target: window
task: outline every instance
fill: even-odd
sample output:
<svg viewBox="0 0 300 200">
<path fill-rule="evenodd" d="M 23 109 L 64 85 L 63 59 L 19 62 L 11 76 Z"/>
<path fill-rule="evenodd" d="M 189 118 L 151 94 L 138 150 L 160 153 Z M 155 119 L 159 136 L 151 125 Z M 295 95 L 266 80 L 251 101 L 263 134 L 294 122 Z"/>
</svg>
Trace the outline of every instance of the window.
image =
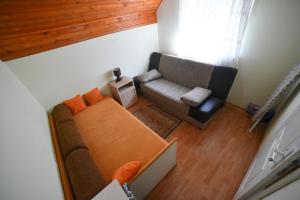
<svg viewBox="0 0 300 200">
<path fill-rule="evenodd" d="M 179 27 L 177 50 L 179 56 L 188 58 L 211 64 L 220 65 L 235 66 L 238 59 L 240 45 L 242 37 L 253 2 L 253 0 L 180 0 Z"/>
</svg>

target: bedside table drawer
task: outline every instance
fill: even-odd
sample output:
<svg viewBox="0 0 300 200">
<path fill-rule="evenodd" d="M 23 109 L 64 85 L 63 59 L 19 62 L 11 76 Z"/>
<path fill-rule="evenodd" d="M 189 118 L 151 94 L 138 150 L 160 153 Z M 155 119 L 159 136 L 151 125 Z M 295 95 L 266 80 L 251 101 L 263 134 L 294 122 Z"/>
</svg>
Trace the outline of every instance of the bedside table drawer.
<svg viewBox="0 0 300 200">
<path fill-rule="evenodd" d="M 123 89 L 119 91 L 119 95 L 123 106 L 126 108 L 127 108 L 132 105 L 137 101 L 137 97 L 136 90 L 134 86 L 130 86 L 132 87 L 121 88 Z"/>
</svg>

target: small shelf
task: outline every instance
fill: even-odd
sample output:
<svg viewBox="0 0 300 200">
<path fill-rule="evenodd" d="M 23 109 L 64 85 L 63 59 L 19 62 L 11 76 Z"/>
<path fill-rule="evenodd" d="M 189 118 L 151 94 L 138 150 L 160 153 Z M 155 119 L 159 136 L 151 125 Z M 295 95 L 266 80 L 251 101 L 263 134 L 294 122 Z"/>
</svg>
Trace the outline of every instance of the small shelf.
<svg viewBox="0 0 300 200">
<path fill-rule="evenodd" d="M 118 88 L 119 91 L 121 91 L 125 89 L 130 87 L 134 87 L 134 86 L 133 82 L 129 82 L 131 83 L 128 83 Z"/>
<path fill-rule="evenodd" d="M 114 98 L 124 107 L 127 108 L 134 104 L 137 100 L 137 96 L 136 91 L 134 84 L 133 79 L 127 77 L 123 77 L 121 81 L 117 82 L 114 81 L 109 84 L 111 90 Z"/>
<path fill-rule="evenodd" d="M 120 96 L 121 95 L 127 92 L 129 92 L 127 91 L 131 89 L 135 87 L 134 86 L 124 86 L 120 88 L 119 91 Z"/>
</svg>

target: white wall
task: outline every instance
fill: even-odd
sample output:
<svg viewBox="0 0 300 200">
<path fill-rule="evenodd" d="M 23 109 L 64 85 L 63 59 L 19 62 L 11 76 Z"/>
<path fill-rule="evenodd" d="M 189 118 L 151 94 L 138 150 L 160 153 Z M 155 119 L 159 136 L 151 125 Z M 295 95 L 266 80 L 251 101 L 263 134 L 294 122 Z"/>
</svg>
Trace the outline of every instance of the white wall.
<svg viewBox="0 0 300 200">
<path fill-rule="evenodd" d="M 239 71 L 231 92 L 228 98 L 228 101 L 242 107 L 246 106 L 248 102 L 252 102 L 262 104 L 275 88 L 282 78 L 286 75 L 290 68 L 294 67 L 300 60 L 300 41 L 299 37 L 300 33 L 300 25 L 299 21 L 300 17 L 300 0 L 256 0 L 250 17 L 248 23 L 243 40 L 241 51 L 241 61 L 238 67 Z M 161 5 L 158 11 L 158 30 L 160 50 L 165 53 L 176 54 L 175 46 L 174 42 L 176 37 L 178 26 L 179 4 L 179 0 L 164 0 Z"/>
<path fill-rule="evenodd" d="M 283 122 L 286 121 L 289 116 L 296 110 L 300 107 L 300 86 L 298 86 L 285 103 L 280 110 L 276 116 L 271 122 L 271 123 L 268 127 L 268 129 L 266 133 L 265 134 L 265 138 L 269 137 L 270 133 L 274 132 L 283 125 Z"/>
<path fill-rule="evenodd" d="M 179 1 L 181 0 L 163 0 L 157 12 L 158 26 L 159 46 L 160 52 L 165 53 L 176 55 L 176 41 L 178 32 L 179 12 Z"/>
<path fill-rule="evenodd" d="M 105 94 L 108 94 L 107 82 L 113 79 L 111 68 L 120 67 L 123 75 L 132 77 L 145 71 L 148 64 L 150 54 L 154 51 L 158 51 L 158 42 L 157 25 L 154 24 L 111 34 L 93 39 L 70 45 L 60 48 L 30 56 L 10 61 L 6 63 L 42 105 L 46 110 L 50 109 L 56 104 L 67 98 L 71 98 L 78 93 L 83 93 L 96 86 L 103 89 Z"/>
<path fill-rule="evenodd" d="M 50 135 L 46 112 L 9 69 L 2 61 L 0 64 L 0 89 L 1 93 L 0 104 L 0 134 L 1 138 L 0 143 L 0 156 L 1 160 L 0 169 L 0 199 L 10 200 L 21 199 L 25 200 L 54 199 L 63 199 L 63 194 L 61 188 L 59 177 L 50 139 Z"/>
<path fill-rule="evenodd" d="M 300 0 L 256 0 L 254 6 L 252 14 L 249 20 L 249 23 L 245 33 L 241 50 L 241 62 L 239 66 L 239 72 L 230 96 L 229 96 L 228 100 L 240 106 L 246 106 L 247 102 L 252 102 L 262 104 L 273 91 L 281 80 L 284 78 L 290 69 L 300 62 L 300 25 L 299 21 L 300 17 Z"/>
</svg>

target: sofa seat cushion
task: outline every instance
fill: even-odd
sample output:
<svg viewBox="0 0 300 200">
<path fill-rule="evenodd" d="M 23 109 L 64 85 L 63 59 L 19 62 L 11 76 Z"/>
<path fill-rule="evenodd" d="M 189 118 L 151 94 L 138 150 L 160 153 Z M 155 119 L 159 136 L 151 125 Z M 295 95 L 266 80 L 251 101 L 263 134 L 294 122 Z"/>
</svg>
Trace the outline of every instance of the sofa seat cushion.
<svg viewBox="0 0 300 200">
<path fill-rule="evenodd" d="M 183 95 L 182 95 L 180 99 L 187 104 L 191 106 L 196 107 L 200 105 L 211 93 L 211 90 L 204 88 L 198 87 L 196 87 L 189 92 Z"/>
<path fill-rule="evenodd" d="M 164 79 L 159 79 L 157 80 L 151 81 L 147 83 L 144 84 L 144 87 L 153 91 L 161 95 L 179 103 L 183 103 L 182 102 L 180 99 L 181 96 L 189 92 L 191 89 L 185 87 L 172 82 Z"/>
<path fill-rule="evenodd" d="M 191 107 L 189 112 L 189 116 L 203 123 L 207 122 L 210 118 L 217 110 L 219 108 L 223 105 L 224 102 L 221 99 L 211 96 L 200 105 L 197 107 Z"/>
<path fill-rule="evenodd" d="M 164 96 L 150 89 L 143 84 L 141 84 L 141 95 L 145 97 L 155 104 L 161 109 L 173 115 L 182 120 L 184 120 L 187 115 L 188 117 L 190 106 L 181 101 L 179 102 L 177 101 Z"/>
</svg>

